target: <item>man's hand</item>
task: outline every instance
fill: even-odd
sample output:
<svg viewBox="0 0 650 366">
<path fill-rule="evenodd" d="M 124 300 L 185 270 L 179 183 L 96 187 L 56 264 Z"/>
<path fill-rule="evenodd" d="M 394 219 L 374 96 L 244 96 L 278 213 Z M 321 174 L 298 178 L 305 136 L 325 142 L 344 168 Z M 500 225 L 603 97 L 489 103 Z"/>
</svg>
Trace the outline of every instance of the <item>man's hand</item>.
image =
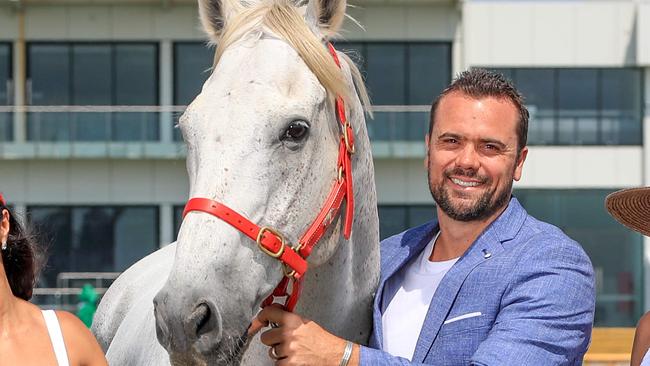
<svg viewBox="0 0 650 366">
<path fill-rule="evenodd" d="M 331 334 L 314 322 L 292 313 L 287 312 L 276 306 L 269 306 L 262 310 L 253 321 L 249 330 L 250 338 L 262 328 L 271 324 L 278 325 L 262 333 L 260 338 L 262 343 L 270 347 L 269 356 L 276 360 L 276 366 L 313 365 L 336 366 L 340 364 L 346 344 L 345 340 Z M 359 346 L 354 345 L 351 359 L 348 365 L 353 366 L 358 365 Z"/>
</svg>

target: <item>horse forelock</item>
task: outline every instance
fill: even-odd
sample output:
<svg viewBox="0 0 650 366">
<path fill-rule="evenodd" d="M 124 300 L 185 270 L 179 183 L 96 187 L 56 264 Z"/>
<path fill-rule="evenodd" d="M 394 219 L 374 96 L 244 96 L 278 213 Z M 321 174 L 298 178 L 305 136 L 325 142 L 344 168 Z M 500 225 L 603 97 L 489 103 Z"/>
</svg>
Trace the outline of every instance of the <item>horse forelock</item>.
<svg viewBox="0 0 650 366">
<path fill-rule="evenodd" d="M 274 36 L 287 42 L 297 53 L 327 91 L 330 96 L 340 96 L 349 102 L 355 93 L 350 87 L 345 77 L 322 41 L 322 36 L 316 33 L 306 21 L 303 15 L 304 7 L 298 7 L 292 0 L 265 0 L 252 4 L 244 5 L 238 0 L 228 0 L 231 8 L 237 8 L 236 12 L 228 21 L 217 42 L 217 48 L 214 59 L 213 68 L 219 63 L 226 49 L 241 40 L 251 38 L 260 39 L 266 33 L 270 33 Z M 356 92 L 363 105 L 369 110 L 369 98 L 364 83 L 356 66 L 348 57 L 339 57 L 340 61 L 348 66 Z"/>
</svg>

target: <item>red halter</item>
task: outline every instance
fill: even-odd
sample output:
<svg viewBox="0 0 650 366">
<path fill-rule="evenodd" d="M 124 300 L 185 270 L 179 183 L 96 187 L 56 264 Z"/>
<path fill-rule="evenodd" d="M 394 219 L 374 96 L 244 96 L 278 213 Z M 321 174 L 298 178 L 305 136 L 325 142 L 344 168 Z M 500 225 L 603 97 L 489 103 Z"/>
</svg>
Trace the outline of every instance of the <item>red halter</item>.
<svg viewBox="0 0 650 366">
<path fill-rule="evenodd" d="M 335 104 L 336 113 L 341 126 L 341 132 L 337 165 L 338 175 L 324 204 L 316 218 L 299 240 L 296 246 L 289 245 L 278 231 L 268 227 L 260 227 L 223 204 L 207 198 L 193 198 L 188 201 L 183 212 L 183 218 L 191 211 L 201 211 L 217 217 L 229 224 L 256 242 L 261 250 L 270 256 L 279 260 L 283 263 L 284 277 L 269 297 L 262 303 L 262 307 L 270 305 L 276 297 L 287 297 L 284 306 L 286 310 L 293 311 L 300 295 L 303 276 L 308 269 L 307 258 L 315 245 L 319 241 L 338 214 L 344 199 L 347 203 L 343 232 L 346 239 L 350 239 L 354 208 L 351 156 L 354 152 L 354 138 L 352 128 L 346 117 L 344 101 L 341 96 L 337 96 Z M 334 47 L 328 42 L 327 46 L 336 64 L 340 67 L 340 63 Z M 291 292 L 288 292 L 288 284 L 292 281 Z"/>
</svg>

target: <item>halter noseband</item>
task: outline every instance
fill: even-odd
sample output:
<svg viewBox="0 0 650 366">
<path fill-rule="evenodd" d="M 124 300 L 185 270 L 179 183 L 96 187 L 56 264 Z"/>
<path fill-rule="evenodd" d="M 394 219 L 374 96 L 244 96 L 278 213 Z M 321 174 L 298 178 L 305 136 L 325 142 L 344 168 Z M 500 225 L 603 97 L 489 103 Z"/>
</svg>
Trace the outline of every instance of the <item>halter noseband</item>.
<svg viewBox="0 0 650 366">
<path fill-rule="evenodd" d="M 288 245 L 281 233 L 269 227 L 260 227 L 230 208 L 223 204 L 207 198 L 192 198 L 187 202 L 183 214 L 183 219 L 190 211 L 201 211 L 212 215 L 226 222 L 256 242 L 261 250 L 268 255 L 282 262 L 284 277 L 270 296 L 263 301 L 262 308 L 273 303 L 275 297 L 286 297 L 284 308 L 289 311 L 293 311 L 300 295 L 303 277 L 308 268 L 307 258 L 337 216 L 345 199 L 346 209 L 343 234 L 346 239 L 350 239 L 353 219 L 354 205 L 351 156 L 355 151 L 353 130 L 345 115 L 345 105 L 341 96 L 337 96 L 335 104 L 336 113 L 341 127 L 341 132 L 337 165 L 338 176 L 334 183 L 326 200 L 318 215 L 295 246 Z M 331 43 L 327 43 L 328 49 L 338 67 L 341 67 L 336 51 Z M 290 280 L 292 282 L 291 291 L 287 291 Z"/>
</svg>

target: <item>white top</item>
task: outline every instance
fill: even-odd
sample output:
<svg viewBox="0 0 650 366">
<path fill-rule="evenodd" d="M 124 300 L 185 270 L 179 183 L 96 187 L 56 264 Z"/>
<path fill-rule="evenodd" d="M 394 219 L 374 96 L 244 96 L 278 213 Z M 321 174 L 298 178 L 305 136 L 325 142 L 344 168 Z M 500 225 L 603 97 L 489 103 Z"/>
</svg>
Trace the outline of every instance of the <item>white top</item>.
<svg viewBox="0 0 650 366">
<path fill-rule="evenodd" d="M 65 346 L 61 329 L 56 313 L 52 310 L 44 310 L 42 311 L 56 358 L 59 366 L 69 366 L 69 363 L 66 348 Z"/>
<path fill-rule="evenodd" d="M 438 233 L 417 258 L 410 262 L 391 278 L 387 282 L 384 291 L 395 294 L 383 313 L 382 317 L 383 343 L 383 350 L 394 356 L 398 356 L 411 360 L 419 337 L 420 332 L 434 294 L 441 281 L 445 275 L 459 258 L 441 262 L 429 262 L 429 257 L 432 252 L 439 233 Z"/>
</svg>

